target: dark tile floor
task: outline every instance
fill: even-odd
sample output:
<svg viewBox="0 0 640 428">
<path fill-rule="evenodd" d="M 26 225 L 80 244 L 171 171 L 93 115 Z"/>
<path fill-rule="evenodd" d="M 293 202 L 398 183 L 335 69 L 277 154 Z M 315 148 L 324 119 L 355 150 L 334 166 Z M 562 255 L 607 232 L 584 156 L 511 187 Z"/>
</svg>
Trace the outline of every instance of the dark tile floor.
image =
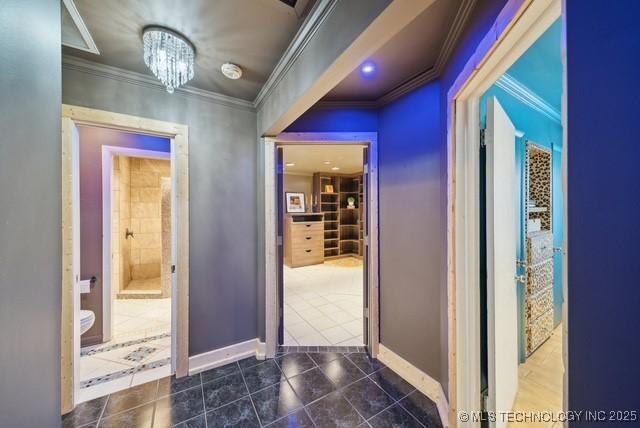
<svg viewBox="0 0 640 428">
<path fill-rule="evenodd" d="M 388 368 L 378 361 L 369 359 L 366 354 L 348 349 L 336 349 L 331 352 L 305 352 L 283 349 L 276 359 L 264 361 L 250 358 L 185 378 L 167 378 L 141 385 L 78 405 L 76 409 L 62 418 L 62 426 L 66 428 L 77 427 L 163 427 L 200 428 L 231 427 L 316 427 L 442 427 L 435 404 Z"/>
</svg>

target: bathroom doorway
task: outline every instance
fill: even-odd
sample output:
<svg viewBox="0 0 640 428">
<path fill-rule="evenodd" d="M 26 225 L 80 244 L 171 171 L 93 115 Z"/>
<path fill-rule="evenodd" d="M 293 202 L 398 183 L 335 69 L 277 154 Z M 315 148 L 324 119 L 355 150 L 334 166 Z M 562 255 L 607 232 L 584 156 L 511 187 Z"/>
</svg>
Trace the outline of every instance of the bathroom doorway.
<svg viewBox="0 0 640 428">
<path fill-rule="evenodd" d="M 79 125 L 80 181 L 81 311 L 80 396 L 83 401 L 126 387 L 146 382 L 154 378 L 171 375 L 172 297 L 172 191 L 171 142 L 169 138 L 100 127 Z M 102 213 L 101 223 L 99 209 Z"/>
<path fill-rule="evenodd" d="M 82 402 L 174 374 L 178 377 L 188 374 L 188 154 L 187 127 L 179 125 L 71 106 L 63 106 L 63 173 L 64 179 L 63 206 L 63 263 L 62 352 L 63 414 Z"/>
</svg>

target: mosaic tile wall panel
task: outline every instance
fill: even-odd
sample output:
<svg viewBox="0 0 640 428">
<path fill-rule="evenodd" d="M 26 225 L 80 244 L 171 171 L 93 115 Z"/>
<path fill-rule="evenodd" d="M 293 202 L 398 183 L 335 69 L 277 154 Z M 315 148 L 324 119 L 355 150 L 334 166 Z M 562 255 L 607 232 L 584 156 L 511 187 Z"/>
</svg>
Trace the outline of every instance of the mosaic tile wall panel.
<svg viewBox="0 0 640 428">
<path fill-rule="evenodd" d="M 527 326 L 527 353 L 529 357 L 542 343 L 544 343 L 549 338 L 553 330 L 553 310 L 551 309 L 538 318 L 533 322 Z"/>
<path fill-rule="evenodd" d="M 528 267 L 527 278 L 527 297 L 535 295 L 542 290 L 553 286 L 553 275 L 554 269 L 553 260 L 552 258 L 545 261 Z"/>
<path fill-rule="evenodd" d="M 541 316 L 550 309 L 553 309 L 553 287 L 549 287 L 533 295 L 528 297 L 526 304 L 526 314 L 528 319 L 535 320 Z"/>
<path fill-rule="evenodd" d="M 549 231 L 543 231 L 530 234 L 527 241 L 528 245 L 527 251 L 528 263 L 532 265 L 538 264 L 553 257 L 553 233 Z"/>
<path fill-rule="evenodd" d="M 526 175 L 528 187 L 527 192 L 527 200 L 535 201 L 537 207 L 546 208 L 544 212 L 530 212 L 528 218 L 531 219 L 541 219 L 541 230 L 551 230 L 552 196 L 552 155 L 550 151 L 543 149 L 531 144 L 527 144 L 527 156 Z"/>
<path fill-rule="evenodd" d="M 525 326 L 526 334 L 526 352 L 528 357 L 545 341 L 550 337 L 553 329 L 553 312 L 554 302 L 553 295 L 554 265 L 553 258 L 552 209 L 552 155 L 550 151 L 533 144 L 527 144 L 526 149 L 525 172 L 525 195 L 526 199 L 525 220 L 532 219 L 540 219 L 541 230 L 537 232 L 527 233 L 527 269 Z M 533 211 L 533 206 L 541 212 Z"/>
</svg>

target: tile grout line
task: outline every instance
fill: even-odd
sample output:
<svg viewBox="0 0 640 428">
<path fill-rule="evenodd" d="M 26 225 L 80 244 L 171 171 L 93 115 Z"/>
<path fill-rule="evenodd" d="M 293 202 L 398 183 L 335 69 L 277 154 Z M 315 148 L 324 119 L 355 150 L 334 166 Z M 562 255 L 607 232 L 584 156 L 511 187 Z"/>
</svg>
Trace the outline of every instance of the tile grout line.
<svg viewBox="0 0 640 428">
<path fill-rule="evenodd" d="M 158 397 L 159 391 L 159 380 L 156 380 L 156 389 L 154 397 L 153 406 L 152 416 L 151 421 L 151 428 L 155 425 L 155 417 Z"/>
<path fill-rule="evenodd" d="M 288 376 L 282 370 L 280 366 L 277 361 L 277 358 L 274 358 L 275 363 L 279 368 L 284 376 L 287 383 L 291 389 L 294 393 L 294 394 L 299 400 L 302 405 L 301 409 L 304 411 L 307 416 L 311 421 L 314 427 L 319 428 L 309 413 L 307 407 L 304 402 L 295 389 L 291 384 Z M 315 361 L 306 353 L 304 353 L 312 362 L 315 366 L 312 368 L 301 373 L 300 374 L 308 372 L 309 371 L 319 367 Z M 290 412 L 282 418 L 278 419 L 279 420 L 283 419 L 290 414 L 294 412 Z M 293 377 L 300 375 L 296 374 L 298 375 L 292 376 Z M 272 424 L 276 422 L 275 420 Z"/>
<path fill-rule="evenodd" d="M 107 397 L 104 404 L 102 408 L 99 416 L 97 420 L 96 419 L 97 424 L 98 426 L 100 421 L 101 422 L 103 416 L 107 406 L 111 397 L 111 394 L 107 394 Z"/>
<path fill-rule="evenodd" d="M 205 428 L 208 428 L 207 415 L 207 411 L 205 399 L 204 390 L 204 384 L 201 373 L 196 373 L 199 377 L 200 381 L 200 386 L 202 394 L 203 410 L 203 415 L 205 423 Z"/>
<path fill-rule="evenodd" d="M 253 401 L 252 395 L 245 378 L 243 373 L 242 368 L 238 362 L 236 360 L 236 364 L 237 364 L 246 389 L 247 389 L 249 399 L 255 414 L 261 428 L 263 425 L 262 421 L 257 411 L 257 410 Z M 276 365 L 277 367 L 277 362 Z"/>
</svg>

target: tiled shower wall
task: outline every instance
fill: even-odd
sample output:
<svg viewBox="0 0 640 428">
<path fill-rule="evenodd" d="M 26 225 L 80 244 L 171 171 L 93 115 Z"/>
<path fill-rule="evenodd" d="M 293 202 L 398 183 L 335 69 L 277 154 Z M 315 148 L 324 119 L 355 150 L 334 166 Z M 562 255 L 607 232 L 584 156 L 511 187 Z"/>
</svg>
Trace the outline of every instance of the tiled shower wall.
<svg viewBox="0 0 640 428">
<path fill-rule="evenodd" d="M 124 156 L 114 156 L 113 161 L 112 192 L 112 265 L 112 284 L 111 288 L 113 298 L 117 295 L 119 291 L 123 289 L 127 286 L 130 279 L 130 258 L 131 244 L 130 240 L 125 240 L 125 232 L 127 228 L 131 229 L 130 220 L 130 165 L 129 158 Z"/>
<path fill-rule="evenodd" d="M 170 236 L 171 200 L 170 161 L 137 158 L 124 156 L 115 156 L 113 163 L 112 195 L 113 207 L 112 225 L 113 273 L 112 289 L 114 296 L 120 291 L 125 289 L 131 280 L 161 278 L 163 295 L 167 297 L 170 293 Z M 134 233 L 134 238 L 124 239 L 127 228 Z"/>
<path fill-rule="evenodd" d="M 142 279 L 159 278 L 161 274 L 162 250 L 162 232 L 161 209 L 162 204 L 161 177 L 170 177 L 170 162 L 166 160 L 161 160 L 134 158 L 130 158 L 131 196 L 131 228 L 135 234 L 135 238 L 131 240 L 131 251 L 130 255 L 131 271 L 131 280 Z"/>
</svg>

